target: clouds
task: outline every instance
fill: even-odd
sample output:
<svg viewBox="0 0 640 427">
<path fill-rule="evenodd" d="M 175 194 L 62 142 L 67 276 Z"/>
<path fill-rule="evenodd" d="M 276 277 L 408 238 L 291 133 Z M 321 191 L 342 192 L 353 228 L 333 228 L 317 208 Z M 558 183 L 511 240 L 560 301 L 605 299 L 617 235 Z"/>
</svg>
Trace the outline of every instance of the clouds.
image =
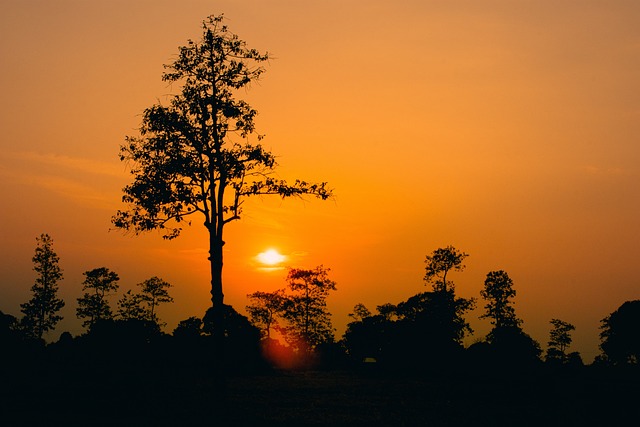
<svg viewBox="0 0 640 427">
<path fill-rule="evenodd" d="M 120 197 L 119 192 L 126 177 L 123 166 L 112 162 L 107 162 L 89 158 L 73 157 L 48 153 L 39 153 L 31 151 L 9 151 L 0 153 L 0 163 L 2 167 L 0 174 L 6 183 L 11 183 L 15 191 L 23 191 L 21 187 L 35 187 L 81 206 L 104 210 L 115 210 Z"/>
</svg>

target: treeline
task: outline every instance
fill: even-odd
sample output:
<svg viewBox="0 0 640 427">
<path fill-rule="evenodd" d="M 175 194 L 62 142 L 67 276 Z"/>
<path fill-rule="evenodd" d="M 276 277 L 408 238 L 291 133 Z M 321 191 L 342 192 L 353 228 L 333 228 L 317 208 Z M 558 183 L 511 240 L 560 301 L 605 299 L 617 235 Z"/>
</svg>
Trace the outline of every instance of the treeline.
<svg viewBox="0 0 640 427">
<path fill-rule="evenodd" d="M 435 250 L 425 258 L 425 283 L 432 290 L 419 293 L 397 304 L 388 303 L 377 306 L 374 313 L 362 304 L 357 304 L 349 315 L 352 320 L 341 339 L 336 340 L 326 306 L 327 292 L 335 290 L 335 283 L 328 279 L 328 270 L 321 267 L 309 271 L 291 270 L 287 279 L 289 288 L 268 292 L 258 292 L 248 295 L 250 303 L 246 308 L 252 323 L 260 328 L 263 346 L 272 363 L 308 363 L 315 360 L 335 360 L 336 355 L 341 355 L 351 364 L 361 363 L 388 369 L 435 370 L 462 365 L 473 368 L 533 368 L 538 366 L 573 367 L 584 366 L 581 354 L 570 350 L 575 325 L 560 319 L 550 319 L 550 329 L 546 352 L 539 343 L 524 331 L 523 322 L 516 314 L 514 303 L 516 292 L 513 281 L 504 270 L 488 272 L 480 295 L 485 312 L 479 317 L 490 320 L 492 328 L 488 335 L 465 348 L 462 341 L 474 333 L 466 316 L 479 303 L 476 298 L 457 297 L 451 274 L 465 270 L 464 260 L 469 255 L 449 245 Z M 600 365 L 636 365 L 640 354 L 640 301 L 629 301 L 601 321 L 601 351 L 594 363 Z M 284 340 L 285 346 L 272 336 L 274 332 Z"/>
<path fill-rule="evenodd" d="M 119 276 L 105 266 L 84 272 L 83 293 L 77 300 L 76 314 L 87 331 L 75 338 L 65 331 L 58 341 L 47 345 L 42 338 L 44 333 L 53 329 L 62 318 L 59 313 L 65 302 L 57 297 L 58 283 L 63 276 L 51 237 L 45 234 L 38 238 L 33 263 L 37 275 L 30 300 L 21 305 L 22 318 L 0 312 L 0 342 L 2 346 L 3 368 L 10 369 L 36 357 L 71 367 L 110 365 L 122 367 L 164 365 L 197 367 L 212 370 L 212 363 L 222 364 L 214 370 L 244 371 L 269 368 L 364 367 L 383 370 L 440 371 L 462 366 L 469 369 L 532 368 L 543 366 L 575 368 L 584 365 L 580 353 L 570 351 L 574 325 L 561 319 L 552 319 L 546 353 L 541 345 L 525 332 L 513 304 L 516 293 L 512 279 L 502 270 L 488 272 L 480 297 L 485 310 L 481 316 L 491 321 L 492 329 L 486 337 L 465 348 L 462 341 L 473 333 L 466 316 L 478 303 L 478 299 L 458 297 L 452 275 L 464 270 L 466 254 L 451 246 L 437 249 L 427 256 L 424 280 L 430 290 L 419 293 L 397 304 L 388 303 L 377 306 L 373 312 L 363 304 L 355 305 L 343 337 L 337 340 L 326 301 L 337 285 L 329 276 L 330 270 L 322 266 L 312 269 L 290 269 L 286 278 L 287 287 L 273 292 L 258 291 L 248 295 L 247 318 L 228 305 L 224 311 L 224 360 L 220 359 L 213 336 L 216 323 L 210 309 L 202 318 L 194 316 L 181 321 L 170 335 L 162 331 L 164 324 L 158 316 L 157 306 L 174 301 L 168 291 L 172 285 L 155 276 L 139 284 L 139 292 L 127 291 L 118 300 L 114 310 L 108 300 L 117 293 Z M 633 365 L 638 363 L 640 352 L 640 301 L 629 301 L 601 321 L 601 353 L 594 362 L 600 365 Z"/>
<path fill-rule="evenodd" d="M 153 324 L 158 330 L 163 324 L 156 313 L 159 304 L 173 302 L 173 298 L 169 295 L 168 290 L 172 285 L 157 277 L 152 277 L 138 284 L 139 292 L 126 291 L 117 302 L 117 309 L 114 313 L 107 298 L 114 296 L 119 288 L 118 282 L 120 279 L 118 274 L 105 267 L 99 267 L 83 273 L 85 279 L 82 284 L 83 295 L 77 299 L 76 316 L 89 331 L 98 324 L 107 321 L 119 320 L 123 321 L 136 320 Z M 34 267 L 37 276 L 31 289 L 32 295 L 30 300 L 20 305 L 22 314 L 20 319 L 5 314 L 5 321 L 9 329 L 28 339 L 41 340 L 46 332 L 53 330 L 62 317 L 59 313 L 66 303 L 57 296 L 59 283 L 63 278 L 63 273 L 59 263 L 59 258 L 53 249 L 53 239 L 47 234 L 42 234 L 37 240 L 37 245 L 33 259 Z"/>
</svg>

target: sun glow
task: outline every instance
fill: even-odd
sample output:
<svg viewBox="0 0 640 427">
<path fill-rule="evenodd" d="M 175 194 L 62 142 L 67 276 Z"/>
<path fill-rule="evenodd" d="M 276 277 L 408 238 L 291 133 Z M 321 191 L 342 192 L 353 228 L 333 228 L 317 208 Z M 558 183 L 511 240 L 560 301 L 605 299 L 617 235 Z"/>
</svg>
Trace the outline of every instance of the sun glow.
<svg viewBox="0 0 640 427">
<path fill-rule="evenodd" d="M 261 263 L 268 266 L 276 266 L 281 263 L 285 261 L 287 257 L 281 254 L 275 249 L 269 249 L 257 255 L 257 260 Z"/>
</svg>

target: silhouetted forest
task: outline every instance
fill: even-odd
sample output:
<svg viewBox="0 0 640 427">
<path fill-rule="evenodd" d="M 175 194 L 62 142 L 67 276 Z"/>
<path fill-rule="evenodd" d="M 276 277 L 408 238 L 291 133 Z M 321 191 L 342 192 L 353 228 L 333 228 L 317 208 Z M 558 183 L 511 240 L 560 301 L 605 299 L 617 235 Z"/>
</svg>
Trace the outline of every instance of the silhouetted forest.
<svg viewBox="0 0 640 427">
<path fill-rule="evenodd" d="M 54 329 L 64 302 L 56 297 L 57 282 L 63 278 L 50 236 L 40 236 L 33 265 L 37 275 L 31 300 L 21 306 L 22 318 L 0 312 L 0 331 L 3 414 L 16 425 L 112 425 L 186 425 L 218 419 L 238 426 L 258 422 L 267 425 L 416 425 L 429 421 L 435 425 L 566 425 L 605 423 L 623 419 L 634 406 L 640 375 L 637 362 L 640 355 L 640 300 L 626 302 L 601 321 L 601 355 L 586 367 L 578 353 L 570 352 L 572 324 L 552 318 L 546 351 L 524 331 L 513 306 L 514 284 L 505 271 L 489 272 L 480 296 L 493 329 L 486 337 L 465 348 L 461 340 L 472 332 L 466 317 L 478 300 L 457 297 L 452 275 L 463 270 L 466 254 L 452 247 L 439 248 L 425 258 L 425 285 L 432 287 L 399 303 L 379 305 L 374 312 L 357 303 L 343 337 L 335 338 L 325 299 L 338 288 L 327 268 L 289 270 L 286 289 L 249 294 L 248 318 L 227 304 L 224 311 L 224 358 L 220 360 L 211 312 L 182 320 L 170 334 L 165 332 L 157 311 L 158 303 L 170 303 L 169 284 L 155 277 L 140 284 L 140 293 L 124 292 L 113 311 L 107 297 L 117 290 L 118 275 L 105 267 L 87 271 L 76 313 L 87 331 L 75 337 L 64 331 L 57 342 L 45 343 L 40 331 Z"/>
</svg>

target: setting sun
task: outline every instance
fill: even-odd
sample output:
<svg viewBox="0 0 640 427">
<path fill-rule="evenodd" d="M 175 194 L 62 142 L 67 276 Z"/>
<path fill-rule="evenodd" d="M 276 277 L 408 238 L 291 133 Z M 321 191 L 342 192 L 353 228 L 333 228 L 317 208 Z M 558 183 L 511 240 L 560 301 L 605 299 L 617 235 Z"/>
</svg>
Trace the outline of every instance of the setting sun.
<svg viewBox="0 0 640 427">
<path fill-rule="evenodd" d="M 261 263 L 270 266 L 274 266 L 280 264 L 286 260 L 286 256 L 280 254 L 277 250 L 273 249 L 269 249 L 257 255 L 257 260 Z"/>
</svg>

